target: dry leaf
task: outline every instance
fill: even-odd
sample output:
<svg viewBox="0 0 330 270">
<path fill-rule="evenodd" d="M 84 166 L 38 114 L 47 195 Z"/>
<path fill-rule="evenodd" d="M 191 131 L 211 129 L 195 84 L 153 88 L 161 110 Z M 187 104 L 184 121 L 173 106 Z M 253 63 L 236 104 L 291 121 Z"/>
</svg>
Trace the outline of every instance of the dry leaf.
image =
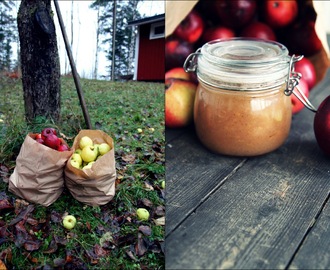
<svg viewBox="0 0 330 270">
<path fill-rule="evenodd" d="M 157 219 L 153 219 L 154 223 L 158 226 L 165 226 L 165 216 Z"/>
</svg>

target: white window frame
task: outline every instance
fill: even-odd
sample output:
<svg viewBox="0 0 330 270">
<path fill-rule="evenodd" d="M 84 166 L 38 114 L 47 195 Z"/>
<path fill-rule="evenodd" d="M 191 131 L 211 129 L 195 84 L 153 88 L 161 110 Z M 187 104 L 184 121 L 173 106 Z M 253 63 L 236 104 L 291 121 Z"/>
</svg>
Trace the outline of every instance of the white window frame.
<svg viewBox="0 0 330 270">
<path fill-rule="evenodd" d="M 149 39 L 156 39 L 165 37 L 165 22 L 163 21 L 160 22 L 152 23 L 150 27 L 150 32 Z M 164 29 L 163 33 L 157 34 L 155 34 L 155 29 L 160 26 L 164 26 Z"/>
</svg>

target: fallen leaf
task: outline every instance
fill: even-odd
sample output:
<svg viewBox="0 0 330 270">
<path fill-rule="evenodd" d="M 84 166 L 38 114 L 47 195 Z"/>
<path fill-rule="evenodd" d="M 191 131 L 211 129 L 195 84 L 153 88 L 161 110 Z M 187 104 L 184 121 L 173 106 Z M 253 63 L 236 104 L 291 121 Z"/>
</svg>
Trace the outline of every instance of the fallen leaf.
<svg viewBox="0 0 330 270">
<path fill-rule="evenodd" d="M 152 190 L 150 191 L 154 190 L 154 188 L 151 184 L 146 181 L 145 180 L 144 185 L 144 186 L 146 190 Z"/>
<path fill-rule="evenodd" d="M 154 223 L 158 226 L 164 226 L 165 224 L 165 216 L 163 217 L 161 217 L 157 219 L 153 219 Z"/>
<path fill-rule="evenodd" d="M 28 216 L 32 211 L 33 213 L 34 207 L 33 205 L 28 205 L 26 208 L 21 210 L 16 218 L 13 219 L 9 224 L 10 226 L 15 224 L 23 220 L 25 222 L 28 217 Z"/>
<path fill-rule="evenodd" d="M 126 250 L 126 253 L 128 257 L 134 261 L 135 261 L 139 260 L 136 258 L 131 250 Z"/>
<path fill-rule="evenodd" d="M 152 231 L 150 227 L 145 225 L 140 225 L 138 229 L 140 230 L 138 231 L 141 231 L 144 235 L 149 236 L 151 235 Z"/>
<path fill-rule="evenodd" d="M 123 155 L 122 158 L 122 160 L 130 164 L 133 164 L 135 162 L 136 158 L 136 156 L 131 154 L 126 154 L 128 155 Z"/>
<path fill-rule="evenodd" d="M 135 246 L 135 253 L 138 254 L 136 255 L 140 257 L 142 256 L 147 252 L 147 248 L 144 241 L 141 233 L 138 233 L 138 240 Z"/>
<path fill-rule="evenodd" d="M 165 207 L 163 206 L 157 206 L 154 212 L 157 216 L 165 216 Z"/>
</svg>

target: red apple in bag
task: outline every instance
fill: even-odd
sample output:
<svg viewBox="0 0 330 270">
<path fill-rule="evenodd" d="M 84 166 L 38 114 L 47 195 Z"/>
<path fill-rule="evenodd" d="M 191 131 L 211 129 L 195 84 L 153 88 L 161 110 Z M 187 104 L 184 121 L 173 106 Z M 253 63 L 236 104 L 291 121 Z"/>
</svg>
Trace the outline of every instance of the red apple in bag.
<svg viewBox="0 0 330 270">
<path fill-rule="evenodd" d="M 204 30 L 204 23 L 202 18 L 199 13 L 195 10 L 192 10 L 176 28 L 174 32 L 174 36 L 175 35 L 181 39 L 190 43 L 195 43 L 201 36 Z"/>
<path fill-rule="evenodd" d="M 275 1 L 268 0 L 263 2 L 264 5 L 262 11 L 263 11 L 264 19 L 268 25 L 272 27 L 273 29 L 285 27 L 294 21 L 298 14 L 298 4 L 296 0 L 289 0 Z"/>
<path fill-rule="evenodd" d="M 291 27 L 287 31 L 285 40 L 284 44 L 286 44 L 290 52 L 299 55 L 310 56 L 315 54 L 322 49 L 322 44 L 316 33 L 315 28 L 315 21 L 305 21 L 296 23 Z"/>
<path fill-rule="evenodd" d="M 220 39 L 226 39 L 235 37 L 235 32 L 230 28 L 223 26 L 219 26 L 215 27 L 207 28 L 204 32 L 202 36 L 202 39 L 204 43 L 206 43 L 213 40 Z"/>
<path fill-rule="evenodd" d="M 181 41 L 177 39 L 170 39 L 165 41 L 165 70 L 167 71 L 173 68 L 178 67 L 182 67 L 187 57 L 193 52 L 193 48 L 191 44 L 187 42 Z"/>
<path fill-rule="evenodd" d="M 316 114 L 315 112 L 314 121 L 314 133 L 318 144 L 321 149 L 326 155 L 330 155 L 330 96 L 328 96 L 328 97 L 324 99 L 318 108 Z"/>
<path fill-rule="evenodd" d="M 244 28 L 243 29 L 241 32 L 241 36 L 244 37 L 258 38 L 260 39 L 276 41 L 276 37 L 274 32 L 267 24 L 260 22 L 252 22 Z"/>
<path fill-rule="evenodd" d="M 316 83 L 316 72 L 314 66 L 310 60 L 304 57 L 299 61 L 295 63 L 295 71 L 301 73 L 303 79 L 307 82 L 310 91 L 315 85 Z"/>
<path fill-rule="evenodd" d="M 221 21 L 223 25 L 233 29 L 239 29 L 243 26 L 247 24 L 252 20 L 256 13 L 256 0 L 215 0 L 207 2 L 211 13 L 215 13 L 218 18 Z M 206 2 L 205 5 L 206 8 Z"/>
</svg>

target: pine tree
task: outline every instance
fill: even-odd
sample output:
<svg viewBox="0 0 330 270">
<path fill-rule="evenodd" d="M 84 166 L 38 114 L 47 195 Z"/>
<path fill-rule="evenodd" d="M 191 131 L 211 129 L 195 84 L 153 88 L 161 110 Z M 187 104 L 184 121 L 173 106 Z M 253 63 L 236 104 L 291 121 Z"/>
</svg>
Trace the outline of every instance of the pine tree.
<svg viewBox="0 0 330 270">
<path fill-rule="evenodd" d="M 138 13 L 137 7 L 141 0 L 121 0 L 116 2 L 116 19 L 115 58 L 113 59 L 112 41 L 113 33 L 113 25 L 114 21 L 113 16 L 114 1 L 96 0 L 90 7 L 100 11 L 99 22 L 99 32 L 103 37 L 102 44 L 106 46 L 105 50 L 107 58 L 110 63 L 114 62 L 115 69 L 114 72 L 116 78 L 118 78 L 122 75 L 126 75 L 133 72 L 134 67 L 133 62 L 135 44 L 136 30 L 132 27 L 128 27 L 127 22 L 138 19 L 142 16 Z M 111 64 L 107 68 L 111 75 Z"/>
<path fill-rule="evenodd" d="M 15 19 L 12 14 L 12 10 L 15 3 L 11 0 L 0 0 L 0 70 L 9 70 L 13 67 L 12 56 L 12 44 L 15 40 L 17 36 L 17 32 Z"/>
</svg>

